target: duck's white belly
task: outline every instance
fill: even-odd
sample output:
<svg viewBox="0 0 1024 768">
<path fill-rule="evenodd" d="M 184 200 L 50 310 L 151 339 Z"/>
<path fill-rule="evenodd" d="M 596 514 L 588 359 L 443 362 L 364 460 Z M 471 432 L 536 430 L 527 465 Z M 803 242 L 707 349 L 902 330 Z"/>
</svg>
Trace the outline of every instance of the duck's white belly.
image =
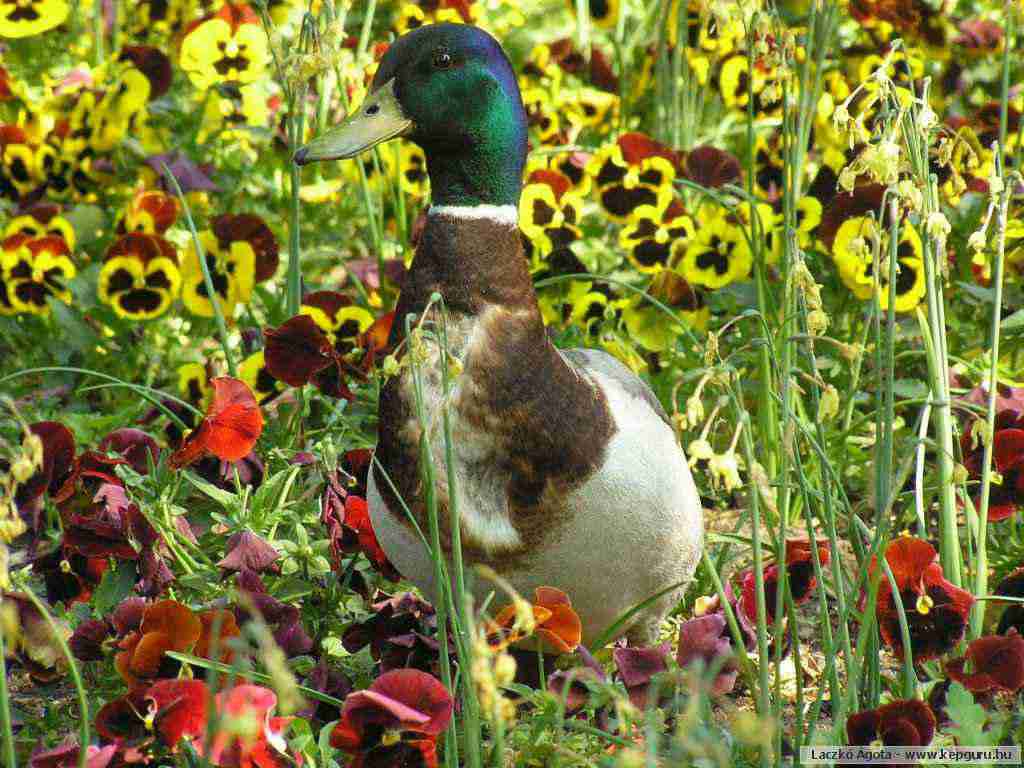
<svg viewBox="0 0 1024 768">
<path fill-rule="evenodd" d="M 569 514 L 536 549 L 515 560 L 515 566 L 499 572 L 528 599 L 537 586 L 556 586 L 568 594 L 583 623 L 585 643 L 592 641 L 628 610 L 669 587 L 689 581 L 699 560 L 703 541 L 703 510 L 688 466 L 671 428 L 642 400 L 624 391 L 616 381 L 599 373 L 591 373 L 604 392 L 617 429 L 608 446 L 602 467 L 570 494 L 566 503 Z M 434 599 L 434 567 L 428 551 L 413 529 L 392 517 L 378 491 L 371 471 L 368 492 L 369 511 L 378 539 L 388 556 L 402 575 L 421 589 L 428 598 Z M 647 625 L 682 594 L 681 586 L 631 621 L 634 636 L 648 639 L 653 627 Z M 473 504 L 481 489 L 469 495 L 460 487 L 459 498 L 464 525 L 487 526 L 487 521 L 477 514 Z M 477 602 L 497 587 L 473 576 L 471 563 L 467 563 L 467 582 L 473 582 Z M 494 494 L 484 494 L 490 499 L 504 495 L 502 478 L 495 478 Z M 472 435 L 461 435 L 469 452 L 474 453 Z M 508 601 L 499 593 L 494 605 Z M 461 443 L 458 427 L 454 441 Z"/>
</svg>

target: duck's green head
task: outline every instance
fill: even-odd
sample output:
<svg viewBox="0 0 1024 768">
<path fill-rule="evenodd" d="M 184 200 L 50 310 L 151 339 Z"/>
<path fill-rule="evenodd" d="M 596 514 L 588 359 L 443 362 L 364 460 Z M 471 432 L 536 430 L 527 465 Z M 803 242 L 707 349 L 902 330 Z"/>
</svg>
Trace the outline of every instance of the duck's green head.
<svg viewBox="0 0 1024 768">
<path fill-rule="evenodd" d="M 396 137 L 406 137 L 421 146 L 426 154 L 433 199 L 435 205 L 518 205 L 527 146 L 527 120 L 515 75 L 499 43 L 483 30 L 467 24 L 437 24 L 418 28 L 399 38 L 384 55 L 364 104 L 336 127 L 299 149 L 294 157 L 296 163 L 354 157 L 380 143 Z"/>
</svg>

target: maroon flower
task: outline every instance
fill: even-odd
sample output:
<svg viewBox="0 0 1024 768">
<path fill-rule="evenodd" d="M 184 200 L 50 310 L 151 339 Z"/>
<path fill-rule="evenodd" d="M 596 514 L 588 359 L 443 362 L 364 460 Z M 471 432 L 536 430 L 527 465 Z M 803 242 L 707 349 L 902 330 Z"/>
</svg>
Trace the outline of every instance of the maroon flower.
<svg viewBox="0 0 1024 768">
<path fill-rule="evenodd" d="M 985 694 L 1000 690 L 1013 693 L 1024 687 L 1024 639 L 1012 628 L 1009 634 L 982 637 L 969 644 L 965 656 L 946 663 L 947 674 L 974 694 Z"/>
<path fill-rule="evenodd" d="M 104 483 L 97 488 L 90 504 L 63 505 L 61 510 L 64 529 L 64 549 L 88 558 L 113 557 L 118 559 L 133 560 L 138 559 L 138 553 L 129 539 L 129 509 L 132 505 L 123 486 L 113 483 Z"/>
<path fill-rule="evenodd" d="M 87 620 L 78 625 L 68 642 L 73 655 L 81 661 L 101 661 L 105 656 L 103 645 L 106 640 L 111 637 L 111 629 L 109 624 L 102 620 Z"/>
<path fill-rule="evenodd" d="M 711 687 L 711 692 L 719 695 L 727 693 L 733 689 L 738 672 L 735 660 L 732 653 L 727 621 L 721 613 L 711 613 L 684 622 L 680 629 L 676 659 L 680 667 L 685 668 L 700 659 L 705 667 L 716 669 L 716 675 Z"/>
<path fill-rule="evenodd" d="M 23 483 L 19 485 L 15 493 L 15 502 L 19 510 L 26 519 L 31 518 L 33 522 L 32 529 L 38 530 L 38 515 L 41 510 L 41 498 L 45 493 L 54 496 L 66 480 L 72 468 L 75 457 L 75 442 L 72 433 L 63 425 L 58 422 L 46 421 L 35 423 L 29 426 L 29 431 L 39 437 L 43 446 L 42 466 Z"/>
<path fill-rule="evenodd" d="M 613 651 L 613 658 L 617 672 L 625 687 L 633 705 L 641 709 L 646 709 L 649 695 L 656 687 L 652 681 L 655 676 L 667 670 L 667 660 L 670 654 L 670 644 L 666 642 L 656 646 L 645 648 L 640 647 L 618 646 Z"/>
<path fill-rule="evenodd" d="M 344 569 L 342 562 L 344 556 L 362 552 L 376 569 L 390 581 L 397 582 L 401 577 L 388 559 L 376 537 L 370 517 L 366 500 L 345 490 L 338 473 L 332 473 L 329 477 L 321 501 L 321 519 L 328 530 L 335 569 L 340 572 Z"/>
<path fill-rule="evenodd" d="M 273 632 L 274 639 L 285 653 L 289 657 L 305 654 L 313 650 L 314 644 L 301 623 L 300 612 L 297 607 L 283 603 L 269 594 L 259 576 L 253 571 L 243 570 L 237 573 L 237 583 L 240 591 L 244 594 L 248 604 L 257 609 Z M 251 618 L 247 609 L 235 607 L 236 620 L 240 626 Z"/>
<path fill-rule="evenodd" d="M 810 599 L 812 592 L 817 584 L 812 561 L 812 543 L 808 540 L 787 540 L 785 547 L 785 564 L 790 590 L 795 604 L 799 605 Z M 747 570 L 741 578 L 741 594 L 738 606 L 752 626 L 756 624 L 756 580 L 752 570 Z M 773 622 L 777 607 L 776 602 L 779 568 L 778 564 L 772 564 L 764 570 L 764 580 L 766 615 L 768 621 Z M 823 567 L 830 562 L 830 552 L 827 541 L 819 541 L 814 544 L 817 548 L 820 562 Z"/>
<path fill-rule="evenodd" d="M 216 565 L 228 571 L 240 571 L 244 569 L 259 573 L 270 571 L 276 573 L 280 572 L 279 560 L 280 554 L 273 546 L 250 530 L 246 529 L 230 537 L 226 545 L 226 556 Z"/>
<path fill-rule="evenodd" d="M 1024 413 L 1008 409 L 997 414 L 992 453 L 994 468 L 1001 476 L 1001 482 L 990 485 L 989 521 L 1000 521 L 1012 517 L 1024 501 Z M 984 456 L 984 447 L 979 440 L 978 445 L 974 445 L 970 434 L 965 434 L 962 440 L 965 466 L 973 480 L 981 480 Z M 980 496 L 975 498 L 975 504 L 980 502 Z"/>
<path fill-rule="evenodd" d="M 303 314 L 291 318 L 276 329 L 268 327 L 264 329 L 266 367 L 271 376 L 292 386 L 304 386 L 316 374 L 333 364 L 338 365 L 337 354 L 326 334 L 309 315 Z"/>
<path fill-rule="evenodd" d="M 685 157 L 685 174 L 687 178 L 707 188 L 714 188 L 723 186 L 727 184 L 740 182 L 742 176 L 739 161 L 729 152 L 707 145 L 703 145 L 690 150 Z"/>
<path fill-rule="evenodd" d="M 580 713 L 587 704 L 590 697 L 590 689 L 586 683 L 591 682 L 600 682 L 601 678 L 594 670 L 588 667 L 576 667 L 565 670 L 557 670 L 549 675 L 547 681 L 547 690 L 560 699 L 564 699 L 564 705 L 565 715 L 574 716 Z M 631 692 L 630 699 L 634 700 Z M 646 685 L 643 690 L 646 694 Z"/>
<path fill-rule="evenodd" d="M 866 746 L 876 741 L 880 741 L 886 746 L 926 746 L 930 744 L 935 732 L 936 721 L 932 710 L 924 702 L 916 700 L 900 700 L 880 707 L 876 709 L 863 711 L 850 715 L 847 720 L 847 736 L 850 745 Z"/>
<path fill-rule="evenodd" d="M 303 682 L 303 686 L 338 699 L 343 699 L 351 692 L 353 687 L 351 679 L 342 671 L 329 667 L 324 655 Z M 320 701 L 310 701 L 307 708 L 296 713 L 298 717 L 306 719 L 314 719 L 321 723 L 325 723 L 338 719 L 339 713 L 339 707 Z"/>
<path fill-rule="evenodd" d="M 453 709 L 452 697 L 442 684 L 433 676 L 417 670 L 404 669 L 386 672 L 366 690 L 350 694 L 346 699 L 341 719 L 330 734 L 331 745 L 355 756 L 349 768 L 366 768 L 389 765 L 421 765 L 425 768 L 437 768 L 436 740 L 449 724 Z"/>
<path fill-rule="evenodd" d="M 371 657 L 380 662 L 383 671 L 405 668 L 413 668 L 432 673 L 438 672 L 439 656 L 439 645 L 436 639 L 438 629 L 436 617 L 433 607 L 412 593 L 407 592 L 392 597 L 380 592 L 382 599 L 373 604 L 374 615 L 362 622 L 350 626 L 342 636 L 343 646 L 352 654 L 369 645 Z"/>
<path fill-rule="evenodd" d="M 99 443 L 98 450 L 117 454 L 128 462 L 136 472 L 142 475 L 147 475 L 149 471 L 150 461 L 154 467 L 159 463 L 160 449 L 155 440 L 148 434 L 141 430 L 133 428 L 121 428 L 110 433 Z"/>
<path fill-rule="evenodd" d="M 935 549 L 928 542 L 909 536 L 903 536 L 890 543 L 885 554 L 899 592 L 908 624 L 914 661 L 919 662 L 935 658 L 952 649 L 962 637 L 966 627 L 967 617 L 974 600 L 972 595 L 945 580 Z M 903 649 L 899 618 L 893 593 L 887 578 L 882 577 L 877 597 L 876 614 L 883 641 L 897 653 L 902 653 Z"/>
</svg>

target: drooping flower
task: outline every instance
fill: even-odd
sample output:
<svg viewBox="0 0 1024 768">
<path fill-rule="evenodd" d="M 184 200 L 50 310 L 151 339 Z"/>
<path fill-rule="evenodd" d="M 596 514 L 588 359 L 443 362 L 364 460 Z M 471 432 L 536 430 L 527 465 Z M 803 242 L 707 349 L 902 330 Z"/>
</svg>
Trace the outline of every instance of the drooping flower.
<svg viewBox="0 0 1024 768">
<path fill-rule="evenodd" d="M 631 703 L 640 710 L 647 709 L 649 696 L 654 687 L 653 678 L 668 669 L 667 661 L 671 652 L 670 644 L 666 642 L 656 646 L 644 648 L 625 646 L 616 646 L 613 651 L 613 659 L 617 673 L 627 691 Z"/>
<path fill-rule="evenodd" d="M 190 433 L 183 444 L 172 456 L 170 462 L 172 467 L 183 467 L 197 460 L 207 453 L 211 453 L 223 461 L 236 461 L 243 458 L 251 451 L 263 428 L 263 417 L 259 406 L 252 392 L 244 382 L 230 377 L 220 377 L 212 380 L 214 391 L 213 400 L 205 417 L 197 429 Z"/>
<path fill-rule="evenodd" d="M 158 234 L 131 232 L 122 236 L 110 246 L 100 271 L 98 293 L 100 299 L 113 308 L 120 317 L 136 320 L 147 320 L 161 316 L 168 310 L 178 294 L 181 283 L 177 254 L 172 244 Z"/>
<path fill-rule="evenodd" d="M 278 328 L 265 328 L 264 332 L 266 343 L 265 358 L 269 375 L 292 386 L 301 386 L 309 382 L 314 375 L 336 362 L 336 352 L 327 335 L 308 313 L 292 317 Z"/>
<path fill-rule="evenodd" d="M 0 4 L 0 37 L 19 38 L 37 35 L 52 29 L 64 23 L 70 12 L 70 4 L 65 0 L 6 0 Z"/>
<path fill-rule="evenodd" d="M 901 700 L 870 710 L 865 710 L 848 716 L 846 727 L 849 744 L 865 746 L 879 741 L 886 746 L 926 746 L 930 744 L 935 734 L 936 720 L 933 712 L 926 703 L 916 700 Z"/>
<path fill-rule="evenodd" d="M 142 475 L 148 474 L 150 465 L 156 466 L 159 462 L 161 450 L 154 439 L 144 431 L 132 428 L 121 428 L 113 431 L 103 438 L 97 447 L 99 451 L 105 451 L 117 453 L 129 463 L 135 471 Z"/>
<path fill-rule="evenodd" d="M 249 5 L 228 3 L 214 14 L 192 25 L 185 34 L 180 50 L 180 64 L 196 88 L 205 90 L 222 83 L 250 83 L 262 76 L 269 61 L 267 38 L 257 15 Z"/>
<path fill-rule="evenodd" d="M 971 642 L 964 656 L 946 663 L 945 668 L 950 678 L 961 684 L 973 694 L 987 694 L 999 690 L 1013 693 L 1024 687 L 1024 639 L 1012 628 L 1007 635 L 992 635 L 979 638 Z"/>
<path fill-rule="evenodd" d="M 952 649 L 962 637 L 966 628 L 967 617 L 974 600 L 970 593 L 957 587 L 945 579 L 936 551 L 927 541 L 908 536 L 903 536 L 890 543 L 886 549 L 885 557 L 892 571 L 906 615 L 914 660 L 919 662 L 934 658 Z M 898 614 L 893 593 L 887 578 L 883 577 L 879 585 L 876 608 L 876 614 L 883 641 L 897 653 L 904 652 Z"/>
<path fill-rule="evenodd" d="M 453 701 L 450 694 L 436 678 L 418 670 L 406 669 L 387 672 L 380 677 L 366 690 L 353 693 L 346 698 L 341 719 L 330 734 L 331 745 L 355 756 L 351 768 L 369 768 L 380 765 L 421 765 L 425 768 L 437 768 L 436 740 L 447 727 L 453 711 Z"/>
<path fill-rule="evenodd" d="M 378 592 L 370 606 L 373 613 L 366 620 L 350 625 L 342 635 L 342 644 L 347 651 L 354 654 L 367 647 L 372 658 L 380 663 L 381 670 L 385 672 L 396 669 L 412 668 L 433 674 L 439 674 L 440 647 L 436 637 L 438 630 L 436 614 L 432 606 L 410 592 L 394 595 Z"/>
<path fill-rule="evenodd" d="M 738 667 L 732 653 L 731 642 L 726 619 L 722 613 L 709 613 L 684 622 L 680 627 L 676 659 L 680 667 L 684 668 L 700 660 L 706 668 L 716 669 L 715 677 L 711 684 L 711 692 L 718 695 L 726 694 L 733 689 L 738 673 Z"/>
<path fill-rule="evenodd" d="M 239 571 L 246 569 L 259 573 L 269 570 L 273 572 L 280 572 L 278 561 L 281 555 L 271 544 L 246 528 L 228 539 L 226 546 L 226 555 L 216 564 L 227 571 Z"/>
</svg>

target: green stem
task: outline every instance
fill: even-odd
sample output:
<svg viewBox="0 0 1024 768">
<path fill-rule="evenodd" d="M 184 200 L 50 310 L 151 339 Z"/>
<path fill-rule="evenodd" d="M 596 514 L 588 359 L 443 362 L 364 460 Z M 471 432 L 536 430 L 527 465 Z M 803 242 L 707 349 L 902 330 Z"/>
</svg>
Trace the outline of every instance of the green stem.
<svg viewBox="0 0 1024 768">
<path fill-rule="evenodd" d="M 16 760 L 9 693 L 7 681 L 6 658 L 6 650 L 4 646 L 4 630 L 0 628 L 0 731 L 3 737 L 3 745 L 4 765 L 13 767 L 17 765 Z"/>
</svg>

